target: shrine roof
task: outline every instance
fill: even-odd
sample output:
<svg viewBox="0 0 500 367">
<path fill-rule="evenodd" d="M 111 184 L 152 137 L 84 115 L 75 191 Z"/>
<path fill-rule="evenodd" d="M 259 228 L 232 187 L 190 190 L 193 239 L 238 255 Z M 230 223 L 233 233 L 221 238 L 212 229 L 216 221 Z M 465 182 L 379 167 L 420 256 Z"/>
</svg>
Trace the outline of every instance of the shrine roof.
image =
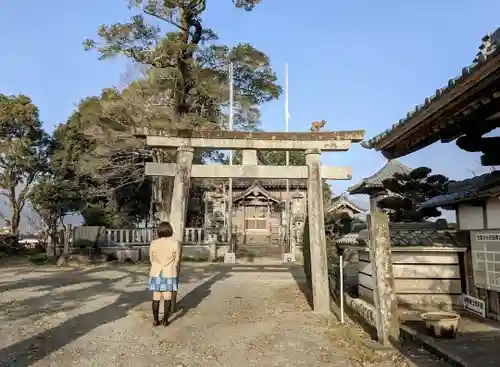
<svg viewBox="0 0 500 367">
<path fill-rule="evenodd" d="M 360 182 L 348 188 L 348 192 L 351 194 L 369 194 L 371 190 L 376 189 L 383 189 L 383 185 L 382 182 L 386 179 L 393 178 L 395 173 L 408 174 L 413 170 L 396 159 L 388 161 L 382 168 L 371 176 L 365 178 Z"/>
<path fill-rule="evenodd" d="M 354 212 L 359 213 L 365 212 L 367 210 L 360 207 L 351 201 L 346 195 L 342 194 L 333 198 L 332 199 L 329 206 L 325 209 L 326 213 L 337 209 L 343 205 L 344 205 L 352 209 Z"/>
<path fill-rule="evenodd" d="M 446 193 L 442 195 L 434 197 L 420 204 L 420 208 L 431 207 L 437 207 L 455 204 L 463 202 L 495 196 L 498 196 L 500 189 L 500 171 L 495 171 L 483 175 L 460 181 L 453 182 L 448 185 Z"/>
<path fill-rule="evenodd" d="M 264 196 L 265 198 L 269 200 L 277 203 L 281 202 L 281 200 L 275 197 L 268 192 L 258 181 L 254 181 L 254 183 L 243 192 L 240 195 L 233 197 L 233 201 L 235 202 L 245 198 L 250 195 L 255 195 L 260 194 Z"/>
<path fill-rule="evenodd" d="M 426 98 L 423 103 L 418 105 L 390 128 L 370 139 L 361 143 L 363 147 L 380 151 L 388 158 L 397 158 L 418 150 L 427 146 L 441 139 L 440 134 L 454 124 L 464 118 L 490 101 L 500 97 L 498 92 L 492 90 L 490 95 L 486 95 L 487 88 L 494 84 L 499 79 L 500 59 L 500 27 L 496 31 L 483 37 L 479 50 L 472 64 L 463 68 L 461 74 L 449 80 L 446 86 L 436 90 L 434 94 Z M 415 136 L 416 131 L 422 132 L 421 136 Z M 424 125 L 426 130 L 424 135 Z"/>
</svg>

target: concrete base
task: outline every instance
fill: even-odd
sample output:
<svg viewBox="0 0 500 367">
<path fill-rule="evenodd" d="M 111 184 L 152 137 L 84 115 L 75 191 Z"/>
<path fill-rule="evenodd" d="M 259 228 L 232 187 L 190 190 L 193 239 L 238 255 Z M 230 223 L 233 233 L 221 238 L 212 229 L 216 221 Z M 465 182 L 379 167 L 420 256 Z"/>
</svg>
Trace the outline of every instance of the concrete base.
<svg viewBox="0 0 500 367">
<path fill-rule="evenodd" d="M 235 253 L 232 253 L 228 252 L 224 254 L 224 263 L 235 264 L 236 262 L 236 258 Z"/>
<path fill-rule="evenodd" d="M 294 251 L 293 256 L 294 254 L 294 262 L 301 264 L 303 263 L 303 247 L 301 246 L 295 246 L 293 250 Z"/>
<path fill-rule="evenodd" d="M 290 264 L 294 262 L 294 261 L 293 257 L 291 253 L 286 253 L 284 254 L 283 255 L 283 263 L 288 264 Z"/>
<path fill-rule="evenodd" d="M 182 259 L 189 261 L 209 261 L 220 258 L 224 257 L 226 252 L 230 249 L 228 245 L 215 245 L 215 249 L 213 245 L 182 245 Z M 140 255 L 139 256 L 141 261 L 147 261 L 149 257 L 149 246 L 137 246 L 132 249 L 134 250 L 138 250 Z M 101 249 L 104 254 L 109 254 L 114 255 L 119 258 L 117 253 L 121 250 L 121 247 L 116 246 L 114 247 L 102 247 Z"/>
<path fill-rule="evenodd" d="M 116 254 L 119 262 L 124 262 L 128 260 L 133 261 L 131 262 L 135 263 L 139 262 L 140 258 L 140 249 L 125 249 L 121 250 L 117 250 Z"/>
</svg>

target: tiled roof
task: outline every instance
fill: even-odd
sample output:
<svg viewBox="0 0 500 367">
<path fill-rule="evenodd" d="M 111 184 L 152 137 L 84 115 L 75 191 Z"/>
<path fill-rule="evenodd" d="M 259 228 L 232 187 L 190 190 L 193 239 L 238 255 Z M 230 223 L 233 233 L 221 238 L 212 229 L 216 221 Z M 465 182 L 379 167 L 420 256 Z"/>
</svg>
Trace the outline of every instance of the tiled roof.
<svg viewBox="0 0 500 367">
<path fill-rule="evenodd" d="M 426 230 L 409 230 L 405 231 L 401 230 L 390 230 L 391 242 L 392 246 L 398 246 L 402 247 L 409 246 L 441 247 L 456 247 L 460 246 L 454 234 L 448 231 Z"/>
<path fill-rule="evenodd" d="M 493 195 L 497 190 L 494 188 L 500 184 L 500 171 L 496 171 L 461 181 L 450 183 L 445 194 L 434 197 L 420 204 L 420 208 L 429 207 L 436 207 L 446 205 Z"/>
<path fill-rule="evenodd" d="M 341 245 L 359 245 L 359 240 L 360 233 L 349 233 L 340 238 L 336 240 L 336 244 Z"/>
<path fill-rule="evenodd" d="M 386 179 L 394 177 L 394 173 L 408 174 L 413 170 L 396 159 L 388 161 L 381 169 L 371 176 L 363 179 L 361 182 L 348 188 L 348 192 L 351 194 L 364 194 L 366 189 L 379 188 L 383 188 L 382 182 Z"/>
<path fill-rule="evenodd" d="M 360 213 L 366 211 L 366 209 L 361 208 L 350 200 L 349 199 L 347 195 L 342 194 L 333 198 L 332 199 L 329 206 L 325 209 L 326 213 L 339 208 L 340 206 L 345 205 L 356 211 Z"/>
<path fill-rule="evenodd" d="M 371 149 L 379 142 L 388 136 L 394 131 L 402 127 L 427 108 L 432 104 L 447 94 L 452 89 L 461 84 L 461 82 L 479 69 L 488 60 L 500 54 L 500 27 L 494 33 L 487 35 L 483 38 L 477 54 L 471 65 L 463 68 L 461 75 L 458 76 L 449 80 L 447 86 L 437 89 L 435 94 L 425 99 L 423 104 L 418 105 L 403 118 L 401 119 L 390 128 L 367 141 L 363 141 L 361 145 L 366 148 Z"/>
<path fill-rule="evenodd" d="M 396 229 L 392 228 L 390 223 L 389 233 L 390 231 L 391 246 L 396 247 L 409 247 L 413 246 L 432 247 L 462 247 L 467 245 L 457 239 L 455 232 L 451 231 L 441 231 L 434 229 L 408 230 Z M 367 231 L 365 230 L 358 234 L 352 233 L 345 236 L 337 240 L 336 243 L 340 245 L 352 245 L 367 246 Z"/>
</svg>

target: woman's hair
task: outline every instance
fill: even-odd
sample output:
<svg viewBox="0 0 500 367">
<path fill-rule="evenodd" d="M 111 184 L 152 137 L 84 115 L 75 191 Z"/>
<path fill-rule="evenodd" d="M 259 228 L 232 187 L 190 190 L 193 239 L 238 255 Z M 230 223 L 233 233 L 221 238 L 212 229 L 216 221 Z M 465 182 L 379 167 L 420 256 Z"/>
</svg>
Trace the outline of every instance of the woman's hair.
<svg viewBox="0 0 500 367">
<path fill-rule="evenodd" d="M 170 223 L 165 221 L 160 223 L 157 230 L 159 239 L 160 238 L 167 238 L 172 236 L 173 234 L 173 229 Z"/>
</svg>

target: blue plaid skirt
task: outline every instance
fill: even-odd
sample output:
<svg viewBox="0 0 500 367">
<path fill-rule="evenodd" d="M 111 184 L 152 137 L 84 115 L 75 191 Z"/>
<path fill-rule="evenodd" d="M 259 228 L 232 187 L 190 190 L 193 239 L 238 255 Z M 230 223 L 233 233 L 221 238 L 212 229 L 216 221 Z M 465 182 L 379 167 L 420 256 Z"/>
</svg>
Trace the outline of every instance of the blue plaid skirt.
<svg viewBox="0 0 500 367">
<path fill-rule="evenodd" d="M 162 271 L 158 276 L 149 278 L 148 290 L 158 292 L 173 292 L 178 290 L 178 284 L 179 282 L 178 277 L 164 277 Z"/>
</svg>

